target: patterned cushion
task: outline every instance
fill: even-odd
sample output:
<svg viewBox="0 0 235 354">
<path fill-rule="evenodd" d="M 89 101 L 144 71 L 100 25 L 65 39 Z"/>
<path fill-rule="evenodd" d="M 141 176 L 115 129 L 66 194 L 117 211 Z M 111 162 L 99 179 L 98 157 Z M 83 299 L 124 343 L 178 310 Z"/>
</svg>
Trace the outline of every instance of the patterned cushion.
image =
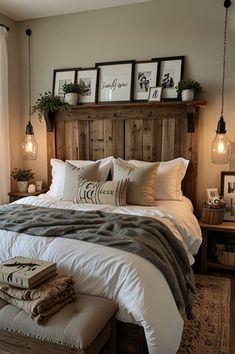
<svg viewBox="0 0 235 354">
<path fill-rule="evenodd" d="M 121 206 L 126 206 L 126 199 L 128 183 L 128 179 L 118 181 L 96 182 L 87 180 L 79 177 L 78 181 L 78 185 L 77 194 L 74 200 L 75 203 L 103 204 Z"/>
</svg>

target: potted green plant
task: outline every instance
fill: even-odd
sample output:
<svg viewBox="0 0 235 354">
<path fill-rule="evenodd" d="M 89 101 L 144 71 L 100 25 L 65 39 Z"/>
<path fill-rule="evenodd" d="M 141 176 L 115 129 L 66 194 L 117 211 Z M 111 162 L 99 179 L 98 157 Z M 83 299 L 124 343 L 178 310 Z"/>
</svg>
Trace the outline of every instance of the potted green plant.
<svg viewBox="0 0 235 354">
<path fill-rule="evenodd" d="M 202 87 L 198 81 L 190 79 L 186 79 L 179 81 L 178 85 L 176 88 L 177 92 L 180 94 L 181 94 L 182 101 L 192 101 L 196 95 L 202 91 Z"/>
<path fill-rule="evenodd" d="M 35 174 L 31 169 L 18 168 L 14 168 L 10 173 L 12 179 L 13 179 L 17 181 L 17 190 L 20 192 L 26 192 L 28 188 L 28 184 L 29 180 L 33 179 Z"/>
<path fill-rule="evenodd" d="M 78 101 L 78 97 L 82 90 L 80 85 L 77 83 L 65 83 L 63 86 L 63 90 L 65 94 L 64 100 L 70 104 L 71 105 L 76 105 Z"/>
<path fill-rule="evenodd" d="M 55 95 L 55 96 L 49 91 L 46 92 L 43 93 L 45 94 L 40 94 L 39 98 L 36 101 L 35 105 L 33 105 L 32 109 L 32 113 L 36 113 L 37 114 L 40 121 L 41 121 L 44 116 L 45 121 L 46 120 L 48 131 L 52 131 L 53 113 L 54 112 L 58 110 L 68 110 L 70 106 L 70 104 L 69 103 L 64 101 L 64 100 L 61 96 Z"/>
</svg>

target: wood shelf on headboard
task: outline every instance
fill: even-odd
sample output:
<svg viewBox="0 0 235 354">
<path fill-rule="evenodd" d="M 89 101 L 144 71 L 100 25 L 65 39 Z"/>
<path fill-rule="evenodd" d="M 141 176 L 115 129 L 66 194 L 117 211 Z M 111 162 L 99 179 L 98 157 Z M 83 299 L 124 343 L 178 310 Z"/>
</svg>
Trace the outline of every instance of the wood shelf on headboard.
<svg viewBox="0 0 235 354">
<path fill-rule="evenodd" d="M 85 159 L 96 160 L 111 155 L 121 157 L 125 159 L 135 159 L 147 161 L 163 161 L 175 158 L 180 156 L 190 160 L 190 166 L 187 173 L 187 178 L 185 182 L 185 193 L 194 203 L 196 198 L 197 164 L 197 129 L 199 113 L 199 108 L 207 105 L 205 101 L 194 101 L 190 102 L 172 101 L 165 102 L 152 102 L 126 103 L 94 105 L 80 105 L 72 107 L 70 111 L 55 112 L 53 119 L 53 131 L 47 133 L 48 151 L 48 177 L 50 183 L 50 158 L 58 158 L 63 160 L 70 159 Z"/>
</svg>

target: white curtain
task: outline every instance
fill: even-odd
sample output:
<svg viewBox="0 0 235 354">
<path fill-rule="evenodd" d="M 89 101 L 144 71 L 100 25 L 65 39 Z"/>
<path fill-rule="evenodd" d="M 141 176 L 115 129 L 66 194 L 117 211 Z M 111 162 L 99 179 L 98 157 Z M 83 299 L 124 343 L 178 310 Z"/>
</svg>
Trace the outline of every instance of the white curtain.
<svg viewBox="0 0 235 354">
<path fill-rule="evenodd" d="M 10 159 L 9 124 L 9 119 L 8 96 L 8 59 L 6 37 L 7 31 L 4 27 L 0 26 L 0 204 L 4 204 L 9 202 L 8 192 L 10 191 Z"/>
</svg>

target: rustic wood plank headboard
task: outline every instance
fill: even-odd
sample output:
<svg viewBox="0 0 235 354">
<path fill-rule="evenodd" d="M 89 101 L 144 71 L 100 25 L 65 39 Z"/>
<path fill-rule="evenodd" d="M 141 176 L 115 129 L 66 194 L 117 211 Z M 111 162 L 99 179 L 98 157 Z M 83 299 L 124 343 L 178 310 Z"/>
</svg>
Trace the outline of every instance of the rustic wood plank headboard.
<svg viewBox="0 0 235 354">
<path fill-rule="evenodd" d="M 154 161 L 164 161 L 179 157 L 183 157 L 190 160 L 190 164 L 183 185 L 184 193 L 195 205 L 196 199 L 197 169 L 197 132 L 199 113 L 199 107 L 207 106 L 204 101 L 182 102 L 173 102 L 116 104 L 96 105 L 82 105 L 74 107 L 69 112 L 58 112 L 54 115 L 52 123 L 53 131 L 48 131 L 47 135 L 48 151 L 48 178 L 50 183 L 50 158 L 56 158 L 64 160 L 69 159 L 86 159 L 95 160 L 112 155 L 126 159 L 135 159 L 153 162 Z"/>
</svg>

